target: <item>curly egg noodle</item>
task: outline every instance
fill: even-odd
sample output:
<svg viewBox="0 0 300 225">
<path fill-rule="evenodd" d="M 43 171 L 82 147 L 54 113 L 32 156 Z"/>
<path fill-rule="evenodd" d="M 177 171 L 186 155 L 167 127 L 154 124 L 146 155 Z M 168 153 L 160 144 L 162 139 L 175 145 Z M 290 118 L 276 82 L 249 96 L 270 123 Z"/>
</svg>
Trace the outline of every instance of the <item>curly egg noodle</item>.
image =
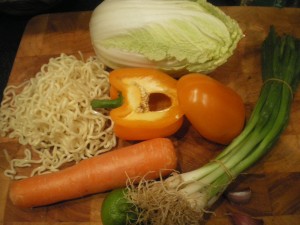
<svg viewBox="0 0 300 225">
<path fill-rule="evenodd" d="M 99 62 L 96 58 L 91 57 L 84 62 L 82 58 L 79 61 L 75 56 L 62 54 L 59 57 L 50 59 L 48 64 L 44 64 L 34 78 L 31 79 L 18 86 L 9 86 L 5 89 L 0 111 L 0 135 L 18 139 L 19 143 L 23 145 L 28 145 L 31 147 L 25 149 L 25 157 L 21 159 L 14 159 L 10 160 L 10 168 L 5 171 L 5 175 L 13 179 L 21 179 L 26 177 L 17 172 L 17 167 L 29 167 L 36 163 L 37 165 L 31 172 L 30 176 L 57 171 L 64 164 L 68 162 L 76 162 L 99 154 L 111 150 L 116 144 L 116 138 L 113 132 L 113 124 L 107 110 L 103 109 L 96 112 L 90 107 L 90 101 L 95 98 L 102 99 L 109 99 L 109 87 L 108 72 L 104 70 L 104 65 Z M 32 156 L 38 154 L 38 159 Z"/>
</svg>

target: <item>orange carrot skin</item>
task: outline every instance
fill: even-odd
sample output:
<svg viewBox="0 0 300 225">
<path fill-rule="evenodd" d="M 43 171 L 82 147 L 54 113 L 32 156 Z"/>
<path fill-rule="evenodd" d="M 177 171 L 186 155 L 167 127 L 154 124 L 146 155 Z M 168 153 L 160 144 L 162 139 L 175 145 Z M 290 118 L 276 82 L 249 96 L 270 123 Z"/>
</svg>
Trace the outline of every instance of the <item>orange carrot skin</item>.
<svg viewBox="0 0 300 225">
<path fill-rule="evenodd" d="M 146 175 L 146 179 L 157 179 L 160 175 L 165 176 L 170 174 L 177 167 L 177 157 L 175 148 L 171 140 L 167 138 L 156 138 L 125 147 L 88 159 L 82 161 L 75 165 L 60 171 L 48 174 L 31 177 L 20 181 L 13 181 L 10 186 L 9 197 L 14 205 L 23 208 L 27 208 L 47 205 L 63 201 L 77 198 L 92 194 L 103 192 L 125 186 L 128 178 L 142 177 Z"/>
</svg>

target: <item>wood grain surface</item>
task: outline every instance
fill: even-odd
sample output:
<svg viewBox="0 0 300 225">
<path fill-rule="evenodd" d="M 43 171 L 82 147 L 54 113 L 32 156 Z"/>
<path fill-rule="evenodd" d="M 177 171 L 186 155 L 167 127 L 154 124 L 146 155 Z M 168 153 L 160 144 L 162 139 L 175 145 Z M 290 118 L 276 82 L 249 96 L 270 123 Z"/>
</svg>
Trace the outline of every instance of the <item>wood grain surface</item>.
<svg viewBox="0 0 300 225">
<path fill-rule="evenodd" d="M 231 188 L 251 187 L 253 195 L 249 203 L 238 208 L 256 217 L 263 218 L 266 225 L 300 225 L 300 219 L 300 88 L 295 96 L 289 125 L 272 151 L 254 166 L 239 177 L 233 184 Z M 270 25 L 274 25 L 278 31 L 292 34 L 300 37 L 300 9 L 295 8 L 285 9 L 254 7 L 222 7 L 224 11 L 238 21 L 245 35 L 235 52 L 228 62 L 213 72 L 212 76 L 234 89 L 241 95 L 247 106 L 247 115 L 249 115 L 258 97 L 261 86 L 260 47 L 263 40 L 266 36 Z M 75 54 L 80 50 L 86 58 L 94 53 L 90 40 L 88 26 L 91 12 L 78 12 L 72 13 L 41 15 L 34 18 L 29 22 L 23 36 L 14 64 L 8 84 L 18 84 L 34 76 L 43 64 L 48 62 L 49 58 L 58 56 L 60 53 Z M 10 180 L 3 175 L 3 171 L 9 167 L 3 153 L 3 148 L 7 150 L 12 157 L 22 155 L 24 148 L 15 140 L 1 137 L 0 145 L 0 224 L 11 225 L 101 225 L 100 208 L 105 193 L 98 194 L 45 207 L 30 209 L 20 209 L 13 206 L 7 196 Z M 204 164 L 221 151 L 223 147 L 206 141 L 197 134 L 189 124 L 185 124 L 181 131 L 180 135 L 172 137 L 179 153 L 179 162 L 178 169 L 182 171 L 188 171 L 196 168 Z M 222 197 L 212 208 L 213 214 L 209 215 L 205 224 L 212 225 L 226 225 L 231 223 L 226 214 L 229 209 L 236 206 L 229 203 Z M 121 140 L 119 145 L 128 144 Z"/>
</svg>

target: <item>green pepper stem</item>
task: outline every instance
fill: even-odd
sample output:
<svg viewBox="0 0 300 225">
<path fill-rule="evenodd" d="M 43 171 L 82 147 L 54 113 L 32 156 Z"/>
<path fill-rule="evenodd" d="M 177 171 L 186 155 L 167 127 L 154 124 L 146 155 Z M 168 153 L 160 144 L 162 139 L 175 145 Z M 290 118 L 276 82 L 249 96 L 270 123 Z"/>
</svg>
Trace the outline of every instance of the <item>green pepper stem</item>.
<svg viewBox="0 0 300 225">
<path fill-rule="evenodd" d="M 91 105 L 93 109 L 107 108 L 111 109 L 120 107 L 123 103 L 123 97 L 121 92 L 119 92 L 118 98 L 114 99 L 104 99 L 98 100 L 100 99 L 94 99 L 91 101 Z"/>
</svg>

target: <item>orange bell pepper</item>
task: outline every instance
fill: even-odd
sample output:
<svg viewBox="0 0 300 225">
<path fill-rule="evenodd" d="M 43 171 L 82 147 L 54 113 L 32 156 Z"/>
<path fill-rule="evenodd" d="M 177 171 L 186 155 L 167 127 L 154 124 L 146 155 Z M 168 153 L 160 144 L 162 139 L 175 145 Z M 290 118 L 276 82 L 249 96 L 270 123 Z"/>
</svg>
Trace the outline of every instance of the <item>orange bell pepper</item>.
<svg viewBox="0 0 300 225">
<path fill-rule="evenodd" d="M 177 83 L 178 100 L 181 108 L 187 118 L 199 133 L 208 140 L 221 144 L 227 145 L 237 136 L 240 134 L 244 127 L 246 116 L 246 109 L 243 100 L 239 94 L 232 89 L 209 76 L 197 73 L 192 73 L 181 77 Z"/>
<path fill-rule="evenodd" d="M 119 107 L 111 110 L 110 115 L 114 123 L 114 131 L 117 137 L 126 140 L 143 140 L 161 137 L 165 137 L 173 134 L 181 127 L 183 120 L 183 113 L 178 104 L 176 85 L 177 85 L 177 80 L 162 72 L 154 69 L 132 68 L 123 68 L 112 71 L 109 76 L 111 87 L 111 98 L 113 99 L 118 97 L 118 93 L 121 92 L 123 99 L 123 104 Z"/>
</svg>

